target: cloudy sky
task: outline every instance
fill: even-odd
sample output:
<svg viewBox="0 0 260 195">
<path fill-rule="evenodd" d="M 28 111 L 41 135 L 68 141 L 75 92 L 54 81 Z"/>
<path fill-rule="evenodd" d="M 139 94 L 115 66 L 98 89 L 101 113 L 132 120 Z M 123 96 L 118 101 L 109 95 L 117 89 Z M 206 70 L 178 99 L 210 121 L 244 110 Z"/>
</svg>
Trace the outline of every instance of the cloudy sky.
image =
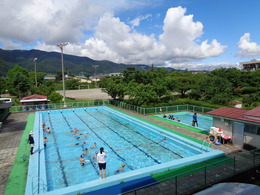
<svg viewBox="0 0 260 195">
<path fill-rule="evenodd" d="M 238 66 L 238 62 L 260 59 L 260 16 L 259 12 L 260 0 L 72 0 L 0 0 L 0 49 L 22 49 L 26 50 L 35 49 L 60 52 L 57 44 L 63 42 L 70 42 L 64 49 L 65 54 L 89 57 L 96 60 L 108 60 L 119 63 L 156 65 L 157 66 L 169 66 L 175 68 L 202 69 L 212 69 L 219 67 Z"/>
</svg>

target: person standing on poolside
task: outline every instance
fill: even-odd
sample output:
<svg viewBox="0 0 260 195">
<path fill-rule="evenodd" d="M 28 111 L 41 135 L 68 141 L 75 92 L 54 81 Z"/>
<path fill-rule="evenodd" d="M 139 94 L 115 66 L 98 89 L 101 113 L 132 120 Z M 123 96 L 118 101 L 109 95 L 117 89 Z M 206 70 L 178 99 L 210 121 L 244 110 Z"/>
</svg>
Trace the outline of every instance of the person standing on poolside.
<svg viewBox="0 0 260 195">
<path fill-rule="evenodd" d="M 27 143 L 31 144 L 30 145 L 30 150 L 31 156 L 33 154 L 34 144 L 35 143 L 34 140 L 33 136 L 33 132 L 31 131 L 29 135 Z"/>
<path fill-rule="evenodd" d="M 100 151 L 97 155 L 97 161 L 99 166 L 100 172 L 100 179 L 106 178 L 106 162 L 105 157 L 106 159 L 106 153 L 104 152 L 104 148 L 102 147 L 101 146 Z"/>
<path fill-rule="evenodd" d="M 197 115 L 197 113 L 194 113 L 193 117 L 193 121 L 192 126 L 194 126 L 195 128 L 196 124 L 198 128 Z"/>
</svg>

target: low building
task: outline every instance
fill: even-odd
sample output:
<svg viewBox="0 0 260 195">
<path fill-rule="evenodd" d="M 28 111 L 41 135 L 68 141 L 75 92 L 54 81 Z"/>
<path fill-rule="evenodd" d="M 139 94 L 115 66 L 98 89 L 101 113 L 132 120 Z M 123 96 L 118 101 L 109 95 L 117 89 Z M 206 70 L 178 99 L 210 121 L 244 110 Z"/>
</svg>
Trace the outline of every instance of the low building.
<svg viewBox="0 0 260 195">
<path fill-rule="evenodd" d="M 92 81 L 85 76 L 77 76 L 72 79 L 78 79 L 80 83 L 92 83 Z"/>
<path fill-rule="evenodd" d="M 45 75 L 44 80 L 51 81 L 55 81 L 56 79 L 56 77 L 54 76 L 46 76 Z"/>
<path fill-rule="evenodd" d="M 30 96 L 24 97 L 20 100 L 20 103 L 23 105 L 37 105 L 42 104 L 46 104 L 51 100 L 48 100 L 47 96 L 35 94 Z"/>
<path fill-rule="evenodd" d="M 249 110 L 234 108 L 224 107 L 214 110 L 208 112 L 206 113 L 212 116 L 213 116 L 213 126 L 216 127 L 220 128 L 223 130 L 223 134 L 227 136 L 230 136 L 233 144 L 243 147 L 260 148 L 260 106 L 256 108 L 251 110 Z"/>
<path fill-rule="evenodd" d="M 109 76 L 115 76 L 122 77 L 124 75 L 121 73 L 110 73 Z"/>
<path fill-rule="evenodd" d="M 259 59 L 257 60 L 255 59 L 250 61 L 244 62 L 240 62 L 240 66 L 241 65 L 243 66 L 243 70 L 249 71 L 253 71 L 260 70 L 260 61 Z"/>
</svg>

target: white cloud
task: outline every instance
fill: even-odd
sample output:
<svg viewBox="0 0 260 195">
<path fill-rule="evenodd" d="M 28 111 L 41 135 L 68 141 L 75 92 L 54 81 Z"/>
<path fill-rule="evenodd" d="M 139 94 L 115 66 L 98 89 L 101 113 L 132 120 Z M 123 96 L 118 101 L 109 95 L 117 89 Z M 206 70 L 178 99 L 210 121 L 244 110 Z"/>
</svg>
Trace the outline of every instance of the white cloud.
<svg viewBox="0 0 260 195">
<path fill-rule="evenodd" d="M 193 15 L 186 15 L 186 8 L 178 7 L 168 9 L 162 28 L 163 32 L 157 40 L 154 34 L 141 34 L 134 28 L 142 25 L 141 21 L 151 19 L 151 21 L 153 16 L 149 14 L 137 17 L 128 24 L 120 20 L 120 18 L 114 16 L 114 12 L 118 11 L 122 12 L 128 9 L 133 9 L 138 6 L 145 6 L 147 2 L 132 0 L 120 0 L 116 1 L 112 0 L 97 1 L 85 0 L 84 1 L 78 0 L 73 1 L 67 0 L 60 1 L 56 0 L 47 0 L 43 1 L 33 0 L 12 0 L 1 2 L 0 25 L 4 27 L 0 29 L 1 44 L 5 47 L 10 43 L 17 43 L 18 45 L 22 43 L 33 44 L 37 41 L 37 46 L 34 48 L 49 51 L 59 51 L 56 44 L 62 42 L 71 42 L 65 49 L 63 53 L 89 57 L 98 60 L 109 60 L 120 63 L 145 64 L 165 65 L 165 63 L 187 62 L 210 57 L 218 56 L 225 51 L 226 46 L 221 45 L 218 41 L 214 40 L 210 42 L 208 40 L 198 41 L 203 33 L 203 27 L 202 22 L 193 22 Z"/>
<path fill-rule="evenodd" d="M 240 39 L 237 45 L 238 45 L 238 50 L 239 48 L 238 52 L 239 54 L 240 55 L 244 57 L 248 57 L 252 56 L 250 57 L 260 56 L 260 45 L 259 45 L 255 42 L 251 42 L 250 39 L 250 33 L 245 33 Z"/>
<path fill-rule="evenodd" d="M 131 29 L 132 28 L 119 19 L 110 14 L 104 15 L 99 21 L 95 31 L 95 37 L 88 40 L 86 42 L 91 57 L 98 60 L 105 59 L 111 60 L 115 62 L 126 63 L 142 63 L 149 64 L 164 65 L 166 61 L 169 62 L 192 61 L 205 58 L 218 56 L 224 52 L 226 46 L 223 46 L 215 40 L 208 44 L 208 40 L 203 41 L 200 45 L 195 42 L 203 33 L 203 25 L 199 22 L 193 22 L 193 16 L 191 15 L 185 16 L 186 9 L 180 7 L 169 9 L 164 20 L 163 32 L 160 36 L 160 40 L 156 40 L 153 35 L 143 35 Z M 102 53 L 99 48 L 102 41 Z"/>
<path fill-rule="evenodd" d="M 142 16 L 142 15 L 137 17 L 128 23 L 132 25 L 132 27 L 134 27 L 139 26 L 141 21 L 144 20 L 148 19 L 149 18 L 153 16 L 150 14 L 146 14 L 148 15 Z"/>
<path fill-rule="evenodd" d="M 83 37 L 83 30 L 85 31 L 92 30 L 92 28 L 97 22 L 100 16 L 105 12 L 120 8 L 120 6 L 125 7 L 125 0 L 122 0 L 116 3 L 111 0 L 104 1 L 78 0 L 73 1 L 73 3 L 69 0 L 46 0 L 42 1 L 36 0 L 12 0 L 8 1 L 1 1 L 0 24 L 3 28 L 0 31 L 0 37 L 10 40 L 15 40 L 24 43 L 31 43 L 40 40 L 48 44 L 54 44 L 66 41 L 73 42 L 77 42 L 82 35 Z"/>
<path fill-rule="evenodd" d="M 12 41 L 4 40 L 0 39 L 1 44 L 2 42 L 3 48 L 10 50 L 16 49 L 21 47 L 22 45 L 20 43 L 16 43 Z"/>
</svg>

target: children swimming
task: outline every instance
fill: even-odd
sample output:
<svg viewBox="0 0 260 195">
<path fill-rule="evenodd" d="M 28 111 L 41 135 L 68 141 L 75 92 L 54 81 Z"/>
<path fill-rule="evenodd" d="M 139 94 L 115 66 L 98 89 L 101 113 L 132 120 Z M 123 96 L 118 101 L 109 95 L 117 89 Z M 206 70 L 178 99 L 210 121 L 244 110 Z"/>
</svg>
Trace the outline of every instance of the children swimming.
<svg viewBox="0 0 260 195">
<path fill-rule="evenodd" d="M 82 166 L 84 166 L 85 162 L 90 162 L 90 160 L 85 160 L 83 156 L 84 155 L 81 155 L 79 160 L 80 160 L 81 167 Z"/>
<path fill-rule="evenodd" d="M 94 142 L 94 145 L 90 148 L 92 149 L 97 147 L 96 144 L 96 142 Z"/>
<path fill-rule="evenodd" d="M 123 172 L 124 170 L 125 164 L 122 164 L 120 168 L 117 169 L 114 173 L 115 175 L 119 173 L 121 172 L 119 171 Z"/>
</svg>

